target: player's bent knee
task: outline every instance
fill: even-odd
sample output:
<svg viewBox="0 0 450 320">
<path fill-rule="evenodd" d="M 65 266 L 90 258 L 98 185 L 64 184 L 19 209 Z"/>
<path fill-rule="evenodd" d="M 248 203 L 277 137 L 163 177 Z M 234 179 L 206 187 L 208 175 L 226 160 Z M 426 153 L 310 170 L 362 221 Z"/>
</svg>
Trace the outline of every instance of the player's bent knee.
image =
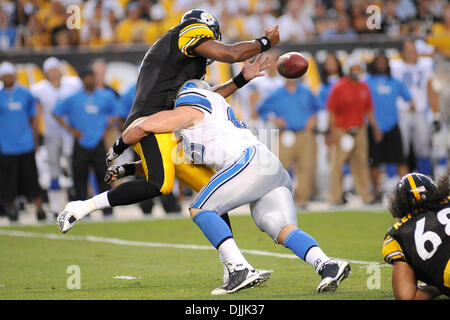
<svg viewBox="0 0 450 320">
<path fill-rule="evenodd" d="M 284 228 L 291 225 L 295 227 L 297 224 L 297 220 L 295 207 L 290 190 L 286 187 L 280 187 L 273 190 L 258 200 L 250 204 L 250 207 L 255 223 L 260 230 L 266 233 L 277 243 L 279 243 L 280 234 Z"/>
<path fill-rule="evenodd" d="M 277 241 L 278 243 L 284 245 L 284 243 L 287 237 L 293 230 L 297 228 L 297 226 L 293 224 L 288 224 L 281 228 L 279 235 L 278 233 Z"/>
<path fill-rule="evenodd" d="M 190 208 L 190 215 L 192 219 L 196 216 L 195 215 L 201 211 L 201 209 L 194 208 Z"/>
</svg>

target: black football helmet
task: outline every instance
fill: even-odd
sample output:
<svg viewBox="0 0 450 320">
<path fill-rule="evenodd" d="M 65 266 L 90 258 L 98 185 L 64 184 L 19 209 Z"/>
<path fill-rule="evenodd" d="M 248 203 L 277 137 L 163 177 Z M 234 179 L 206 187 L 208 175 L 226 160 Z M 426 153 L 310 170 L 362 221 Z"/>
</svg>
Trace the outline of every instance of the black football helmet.
<svg viewBox="0 0 450 320">
<path fill-rule="evenodd" d="M 210 28 L 214 35 L 215 40 L 221 41 L 221 36 L 219 23 L 217 19 L 210 13 L 204 10 L 200 9 L 193 9 L 188 11 L 182 16 L 180 23 L 181 22 L 193 18 L 200 20 L 204 23 Z"/>
<path fill-rule="evenodd" d="M 426 175 L 418 173 L 410 173 L 401 178 L 401 179 L 397 185 L 396 190 L 402 193 L 410 200 L 412 204 L 417 204 L 428 199 L 432 193 L 436 190 L 436 185 L 434 181 Z"/>
</svg>

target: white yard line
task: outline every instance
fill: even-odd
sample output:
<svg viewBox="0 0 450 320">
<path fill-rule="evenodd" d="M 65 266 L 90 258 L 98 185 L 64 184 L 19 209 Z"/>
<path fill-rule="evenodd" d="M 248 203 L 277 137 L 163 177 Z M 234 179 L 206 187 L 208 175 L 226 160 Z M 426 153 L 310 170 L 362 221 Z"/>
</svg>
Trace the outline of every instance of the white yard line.
<svg viewBox="0 0 450 320">
<path fill-rule="evenodd" d="M 85 236 L 79 236 L 63 235 L 48 233 L 40 233 L 0 229 L 0 235 L 16 237 L 36 238 L 45 239 L 64 240 L 87 241 L 92 242 L 113 244 L 117 245 L 130 246 L 153 247 L 162 248 L 191 249 L 192 250 L 217 250 L 211 246 L 184 244 L 178 244 L 154 242 L 135 241 L 122 239 L 101 237 L 89 235 Z M 297 255 L 289 254 L 284 254 L 259 250 L 245 249 L 241 249 L 241 253 L 279 258 L 298 259 Z M 356 264 L 367 265 L 390 266 L 387 264 L 380 264 L 379 262 L 375 262 L 359 260 L 354 260 L 335 258 L 338 260 L 344 260 Z"/>
</svg>

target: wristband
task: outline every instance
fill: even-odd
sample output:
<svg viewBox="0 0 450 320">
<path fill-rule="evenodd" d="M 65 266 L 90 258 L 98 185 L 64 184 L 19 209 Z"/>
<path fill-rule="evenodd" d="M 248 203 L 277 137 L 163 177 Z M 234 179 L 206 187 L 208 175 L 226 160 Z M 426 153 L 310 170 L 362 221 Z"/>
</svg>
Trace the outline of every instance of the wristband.
<svg viewBox="0 0 450 320">
<path fill-rule="evenodd" d="M 123 167 L 125 172 L 124 171 L 124 176 L 134 175 L 136 171 L 136 167 L 134 163 L 126 163 L 121 166 Z"/>
<path fill-rule="evenodd" d="M 269 39 L 267 37 L 263 36 L 263 37 L 255 39 L 256 40 L 261 44 L 261 52 L 263 52 L 269 50 L 271 48 L 271 44 Z"/>
<path fill-rule="evenodd" d="M 113 148 L 114 152 L 118 155 L 122 154 L 129 146 L 130 145 L 125 144 L 122 138 L 122 136 L 120 136 L 115 142 L 112 148 Z"/>
<path fill-rule="evenodd" d="M 234 77 L 232 79 L 235 85 L 239 88 L 240 88 L 247 84 L 249 81 L 245 79 L 241 71 L 239 74 Z"/>
</svg>

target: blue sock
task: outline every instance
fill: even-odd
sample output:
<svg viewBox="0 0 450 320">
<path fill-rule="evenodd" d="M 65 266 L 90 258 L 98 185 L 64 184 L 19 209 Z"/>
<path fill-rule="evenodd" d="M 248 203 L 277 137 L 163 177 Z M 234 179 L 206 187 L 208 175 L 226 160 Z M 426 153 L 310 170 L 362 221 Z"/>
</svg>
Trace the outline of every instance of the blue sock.
<svg viewBox="0 0 450 320">
<path fill-rule="evenodd" d="M 397 164 L 393 163 L 388 163 L 385 165 L 386 173 L 386 174 L 388 178 L 392 178 L 396 176 L 397 174 Z"/>
<path fill-rule="evenodd" d="M 351 173 L 351 171 L 350 166 L 348 162 L 346 162 L 343 167 L 342 169 L 342 173 L 344 177 L 345 176 Z"/>
<path fill-rule="evenodd" d="M 446 166 L 448 161 L 449 160 L 445 157 L 438 159 L 436 163 L 436 165 L 441 166 Z"/>
<path fill-rule="evenodd" d="M 305 260 L 306 255 L 309 249 L 313 247 L 318 245 L 317 241 L 311 236 L 300 229 L 297 228 L 290 232 L 286 238 L 284 242 L 284 246 L 290 249 L 295 254 L 303 260 Z"/>
<path fill-rule="evenodd" d="M 429 158 L 422 157 L 418 157 L 417 160 L 418 172 L 428 176 L 432 176 L 432 172 L 431 161 Z"/>
<path fill-rule="evenodd" d="M 223 219 L 214 211 L 201 211 L 194 216 L 193 220 L 202 231 L 207 238 L 216 249 L 227 239 L 232 238 L 232 234 L 230 229 Z"/>
<path fill-rule="evenodd" d="M 61 189 L 59 183 L 59 179 L 57 178 L 53 179 L 51 179 L 50 185 L 49 189 L 52 190 L 59 190 Z"/>
<path fill-rule="evenodd" d="M 92 172 L 90 172 L 89 175 L 89 182 L 90 182 L 94 192 L 96 195 L 100 193 L 98 183 L 95 174 Z"/>
</svg>

